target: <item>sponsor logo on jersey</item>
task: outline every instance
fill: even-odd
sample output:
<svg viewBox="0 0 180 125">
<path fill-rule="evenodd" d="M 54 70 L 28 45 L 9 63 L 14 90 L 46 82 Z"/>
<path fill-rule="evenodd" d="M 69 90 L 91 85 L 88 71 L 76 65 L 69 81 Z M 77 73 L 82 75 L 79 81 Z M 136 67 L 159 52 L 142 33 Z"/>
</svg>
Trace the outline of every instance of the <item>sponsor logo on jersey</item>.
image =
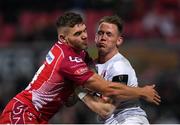
<svg viewBox="0 0 180 125">
<path fill-rule="evenodd" d="M 81 75 L 87 72 L 88 70 L 88 68 L 87 67 L 83 67 L 78 69 L 74 72 L 74 74 L 79 75 Z"/>
<path fill-rule="evenodd" d="M 46 60 L 48 64 L 51 64 L 55 57 L 54 56 L 50 50 L 46 56 Z"/>
<path fill-rule="evenodd" d="M 75 57 L 69 56 L 69 60 L 72 62 L 74 62 L 79 63 L 84 61 L 79 57 Z"/>
</svg>

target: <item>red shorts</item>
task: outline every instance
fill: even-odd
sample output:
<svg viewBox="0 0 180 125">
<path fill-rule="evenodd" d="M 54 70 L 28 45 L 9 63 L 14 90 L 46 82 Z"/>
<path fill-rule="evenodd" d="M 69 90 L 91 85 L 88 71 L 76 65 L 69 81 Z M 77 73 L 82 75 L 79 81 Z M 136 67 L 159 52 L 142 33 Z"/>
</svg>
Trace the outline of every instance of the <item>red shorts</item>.
<svg viewBox="0 0 180 125">
<path fill-rule="evenodd" d="M 46 121 L 45 121 L 39 118 L 40 113 L 39 113 L 32 107 L 25 104 L 18 100 L 14 99 L 12 99 L 7 105 L 4 110 L 0 117 L 0 124 L 8 124 L 6 123 L 15 124 L 45 124 L 48 122 Z"/>
</svg>

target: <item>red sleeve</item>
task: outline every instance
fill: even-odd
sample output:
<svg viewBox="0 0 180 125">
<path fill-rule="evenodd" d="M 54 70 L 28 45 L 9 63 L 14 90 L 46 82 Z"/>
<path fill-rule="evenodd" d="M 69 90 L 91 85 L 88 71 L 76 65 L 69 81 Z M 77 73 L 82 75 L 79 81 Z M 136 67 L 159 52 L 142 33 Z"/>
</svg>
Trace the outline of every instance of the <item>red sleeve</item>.
<svg viewBox="0 0 180 125">
<path fill-rule="evenodd" d="M 75 57 L 67 56 L 69 57 L 65 57 L 62 62 L 60 69 L 61 74 L 66 78 L 70 80 L 74 81 L 75 84 L 80 85 L 84 85 L 84 83 L 95 73 L 93 72 L 92 72 L 83 60 L 79 57 Z"/>
</svg>

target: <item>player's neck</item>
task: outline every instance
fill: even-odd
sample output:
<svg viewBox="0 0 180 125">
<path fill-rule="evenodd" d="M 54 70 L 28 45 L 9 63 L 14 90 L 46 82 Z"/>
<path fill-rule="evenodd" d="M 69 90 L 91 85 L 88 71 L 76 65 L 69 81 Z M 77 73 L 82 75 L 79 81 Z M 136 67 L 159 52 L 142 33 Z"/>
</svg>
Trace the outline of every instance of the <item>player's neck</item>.
<svg viewBox="0 0 180 125">
<path fill-rule="evenodd" d="M 115 51 L 112 51 L 108 53 L 100 53 L 99 51 L 98 56 L 98 63 L 102 63 L 101 64 L 106 62 L 112 58 L 112 57 L 118 53 L 118 50 L 113 50 Z"/>
<path fill-rule="evenodd" d="M 67 45 L 74 50 L 75 53 L 79 54 L 82 50 L 82 49 L 77 48 L 70 44 L 71 43 L 66 42 Z"/>
</svg>

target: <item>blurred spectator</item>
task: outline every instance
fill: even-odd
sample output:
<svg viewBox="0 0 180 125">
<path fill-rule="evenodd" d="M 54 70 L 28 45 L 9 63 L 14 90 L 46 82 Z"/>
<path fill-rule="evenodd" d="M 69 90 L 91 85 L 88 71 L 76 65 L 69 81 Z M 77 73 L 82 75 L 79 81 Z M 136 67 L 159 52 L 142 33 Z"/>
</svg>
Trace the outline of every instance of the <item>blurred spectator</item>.
<svg viewBox="0 0 180 125">
<path fill-rule="evenodd" d="M 177 42 L 177 30 L 178 30 L 175 24 L 175 19 L 173 11 L 169 10 L 168 8 L 164 8 L 162 4 L 163 3 L 159 4 L 159 0 L 153 7 L 152 5 L 152 10 L 149 10 L 144 17 L 142 22 L 144 30 L 145 30 L 147 36 L 150 37 L 154 37 L 156 38 L 161 37 L 165 39 L 167 43 L 172 42 Z"/>
</svg>

